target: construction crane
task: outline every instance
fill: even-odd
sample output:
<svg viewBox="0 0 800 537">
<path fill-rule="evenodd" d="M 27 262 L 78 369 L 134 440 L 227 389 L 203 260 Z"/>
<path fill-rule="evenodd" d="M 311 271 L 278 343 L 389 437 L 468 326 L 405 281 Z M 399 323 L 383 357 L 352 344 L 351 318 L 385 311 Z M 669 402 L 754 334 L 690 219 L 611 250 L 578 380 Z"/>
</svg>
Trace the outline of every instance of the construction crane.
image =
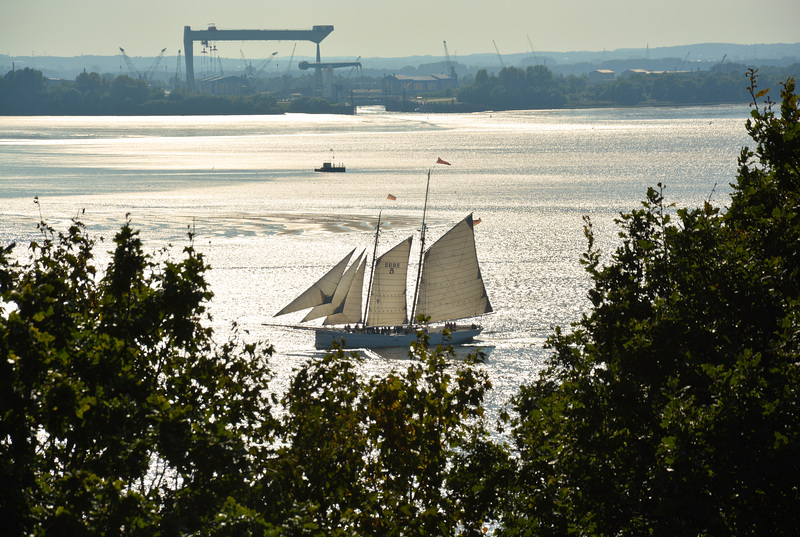
<svg viewBox="0 0 800 537">
<path fill-rule="evenodd" d="M 218 49 L 217 49 L 216 45 L 214 45 L 212 51 L 212 61 L 215 59 L 217 63 L 219 70 L 219 72 L 220 76 L 224 76 L 224 72 L 222 63 L 221 58 L 218 53 Z"/>
<path fill-rule="evenodd" d="M 361 56 L 358 56 L 354 63 L 358 65 L 354 65 L 348 73 L 346 77 L 348 80 L 352 74 L 355 70 L 360 68 L 360 63 L 359 63 Z"/>
<path fill-rule="evenodd" d="M 295 42 L 287 67 L 285 74 L 289 75 L 296 49 L 296 44 Z"/>
<path fill-rule="evenodd" d="M 123 48 L 119 47 L 123 59 L 130 73 L 133 78 L 141 78 L 139 73 L 128 56 Z"/>
<path fill-rule="evenodd" d="M 253 78 L 255 78 L 261 75 L 261 74 L 271 62 L 274 59 L 278 52 L 276 51 L 266 60 L 261 65 L 253 76 Z"/>
<path fill-rule="evenodd" d="M 144 74 L 143 79 L 146 81 L 150 81 L 152 77 L 159 65 L 163 58 L 165 54 L 166 48 L 163 48 L 160 53 L 146 73 Z"/>
<path fill-rule="evenodd" d="M 181 50 L 179 49 L 178 51 L 176 68 L 175 75 L 175 81 L 174 85 L 176 89 L 177 89 L 180 83 L 181 65 Z"/>
<path fill-rule="evenodd" d="M 680 66 L 676 66 L 675 71 L 677 72 L 682 70 L 684 68 L 683 67 L 688 59 L 690 52 L 687 52 L 687 54 L 683 61 L 678 65 Z"/>
<path fill-rule="evenodd" d="M 539 61 L 531 41 L 530 36 L 527 36 L 527 38 L 530 50 L 532 55 L 533 55 L 534 59 L 536 65 L 539 65 Z"/>
<path fill-rule="evenodd" d="M 499 50 L 494 40 L 493 39 L 493 43 L 498 57 L 501 65 L 501 68 L 505 68 L 505 65 L 501 55 L 500 54 Z"/>
<path fill-rule="evenodd" d="M 254 69 L 251 62 L 247 59 L 242 49 L 240 49 L 241 58 L 242 58 L 244 64 L 243 69 L 244 72 L 247 77 L 252 76 Z"/>
<path fill-rule="evenodd" d="M 447 46 L 446 41 L 443 41 L 444 50 L 445 54 L 445 66 L 451 78 L 454 80 L 456 79 L 456 73 L 455 66 L 451 62 L 449 52 Z"/>
<path fill-rule="evenodd" d="M 283 85 L 285 90 L 288 90 L 291 81 L 291 77 L 290 73 L 296 48 L 296 43 L 295 43 L 286 69 L 283 76 Z"/>
<path fill-rule="evenodd" d="M 162 49 L 160 53 L 146 73 L 139 73 L 128 56 L 123 48 L 119 47 L 122 57 L 130 72 L 132 77 L 142 79 L 146 81 L 150 80 L 151 77 L 158 67 L 165 54 L 166 48 Z"/>
</svg>

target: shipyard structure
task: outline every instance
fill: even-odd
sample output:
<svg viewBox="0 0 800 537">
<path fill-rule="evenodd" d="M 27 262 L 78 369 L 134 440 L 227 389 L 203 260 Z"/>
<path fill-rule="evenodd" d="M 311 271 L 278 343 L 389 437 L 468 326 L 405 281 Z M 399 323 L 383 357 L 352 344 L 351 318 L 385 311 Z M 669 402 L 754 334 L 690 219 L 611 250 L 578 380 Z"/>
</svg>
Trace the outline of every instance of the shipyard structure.
<svg viewBox="0 0 800 537">
<path fill-rule="evenodd" d="M 315 25 L 309 30 L 230 30 L 220 29 L 210 23 L 206 29 L 194 30 L 189 26 L 184 26 L 184 42 L 186 77 L 186 86 L 189 90 L 220 95 L 235 95 L 247 90 L 241 81 L 241 77 L 226 76 L 216 76 L 203 78 L 198 82 L 195 77 L 194 54 L 194 45 L 197 41 L 202 45 L 204 54 L 209 49 L 216 51 L 215 42 L 220 41 L 306 41 L 316 44 L 316 62 L 301 61 L 297 66 L 301 71 L 313 70 L 313 87 L 316 94 L 332 102 L 345 102 L 345 85 L 335 83 L 333 70 L 341 68 L 352 68 L 361 69 L 361 63 L 357 60 L 353 62 L 322 62 L 320 44 L 335 28 L 331 25 Z M 378 96 L 402 99 L 403 106 L 419 105 L 416 101 L 406 101 L 407 97 L 457 88 L 457 77 L 454 64 L 450 62 L 449 54 L 445 41 L 444 45 L 446 64 L 449 74 L 421 76 L 394 75 L 384 76 L 382 88 L 360 93 L 359 99 L 374 99 Z M 278 52 L 274 52 L 261 66 L 254 77 L 261 73 Z M 354 94 L 351 89 L 351 101 Z"/>
<path fill-rule="evenodd" d="M 188 26 L 184 26 L 184 44 L 187 87 L 193 91 L 197 88 L 194 73 L 194 57 L 193 48 L 195 42 L 201 42 L 204 46 L 216 41 L 309 41 L 316 44 L 316 64 L 311 64 L 315 69 L 315 84 L 320 88 L 322 84 L 322 72 L 327 64 L 321 64 L 320 44 L 335 28 L 331 25 L 314 25 L 311 30 L 227 30 L 219 29 L 214 25 L 209 25 L 207 29 L 201 30 L 193 30 Z"/>
</svg>

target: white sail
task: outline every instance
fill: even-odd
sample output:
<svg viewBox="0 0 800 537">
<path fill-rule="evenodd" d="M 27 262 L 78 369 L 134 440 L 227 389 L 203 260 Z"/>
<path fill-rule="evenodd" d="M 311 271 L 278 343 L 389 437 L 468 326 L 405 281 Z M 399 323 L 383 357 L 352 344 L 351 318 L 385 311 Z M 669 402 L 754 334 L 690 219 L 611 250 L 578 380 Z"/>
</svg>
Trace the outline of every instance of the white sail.
<svg viewBox="0 0 800 537">
<path fill-rule="evenodd" d="M 327 316 L 334 312 L 342 303 L 347 295 L 357 271 L 358 267 L 362 260 L 364 253 L 363 251 L 356 259 L 345 272 L 341 278 L 335 291 L 332 298 L 328 301 L 322 304 L 315 306 L 305 317 L 301 322 L 307 321 Z"/>
<path fill-rule="evenodd" d="M 415 313 L 430 317 L 431 322 L 445 321 L 481 315 L 492 311 L 480 271 L 475 245 L 472 215 L 470 214 L 439 239 L 425 253 Z"/>
<path fill-rule="evenodd" d="M 331 301 L 347 265 L 355 250 L 354 248 L 349 254 L 319 280 L 315 283 L 288 305 L 274 315 L 276 316 L 286 314 L 314 307 Z"/>
<path fill-rule="evenodd" d="M 408 320 L 406 294 L 407 274 L 410 251 L 413 237 L 409 237 L 385 253 L 376 260 L 370 296 L 368 315 L 366 324 L 370 326 L 388 326 L 406 324 Z"/>
<path fill-rule="evenodd" d="M 364 277 L 366 262 L 365 260 L 360 262 L 344 299 L 337 307 L 323 322 L 324 325 L 343 324 L 356 323 L 360 322 L 362 314 L 362 298 Z"/>
</svg>

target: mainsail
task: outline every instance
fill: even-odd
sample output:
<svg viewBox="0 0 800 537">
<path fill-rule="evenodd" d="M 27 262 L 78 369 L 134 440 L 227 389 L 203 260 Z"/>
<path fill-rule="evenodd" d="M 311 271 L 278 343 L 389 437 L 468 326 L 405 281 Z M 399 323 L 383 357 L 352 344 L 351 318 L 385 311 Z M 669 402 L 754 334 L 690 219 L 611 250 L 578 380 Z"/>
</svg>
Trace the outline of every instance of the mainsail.
<svg viewBox="0 0 800 537">
<path fill-rule="evenodd" d="M 446 321 L 481 315 L 492 311 L 481 274 L 475 246 L 472 215 L 470 214 L 432 245 L 424 254 L 422 272 L 415 311 L 417 315 L 421 314 L 430 318 L 430 322 Z"/>
<path fill-rule="evenodd" d="M 406 301 L 406 287 L 409 256 L 413 237 L 409 237 L 382 255 L 375 263 L 374 272 L 369 300 L 369 307 L 366 325 L 371 326 L 389 326 L 406 324 L 408 320 Z"/>
<path fill-rule="evenodd" d="M 294 300 L 275 315 L 277 316 L 294 312 L 314 307 L 331 301 L 347 265 L 356 249 L 355 248 L 349 253 L 342 260 L 320 279 Z"/>
</svg>

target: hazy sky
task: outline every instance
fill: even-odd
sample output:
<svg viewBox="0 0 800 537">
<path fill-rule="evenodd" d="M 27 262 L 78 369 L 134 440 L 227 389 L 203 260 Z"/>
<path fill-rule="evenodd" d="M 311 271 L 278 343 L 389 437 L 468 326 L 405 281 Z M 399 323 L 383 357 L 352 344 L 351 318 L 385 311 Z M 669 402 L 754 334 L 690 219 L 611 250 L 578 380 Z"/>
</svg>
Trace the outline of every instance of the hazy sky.
<svg viewBox="0 0 800 537">
<path fill-rule="evenodd" d="M 369 0 L 0 0 L 0 54 L 43 56 L 116 55 L 122 46 L 130 56 L 156 56 L 163 47 L 172 56 L 182 47 L 183 26 L 201 29 L 214 22 L 219 29 L 309 29 L 314 25 L 334 25 L 335 31 L 321 43 L 322 56 L 398 57 L 416 55 L 443 56 L 443 40 L 452 55 L 495 52 L 493 39 L 502 54 L 530 52 L 529 38 L 535 51 L 595 51 L 719 42 L 750 44 L 800 42 L 800 0 L 562 0 L 545 2 L 533 0 L 405 0 L 392 2 Z M 253 58 L 263 54 L 256 43 L 218 43 L 219 55 L 237 58 L 241 50 Z M 294 43 L 282 42 L 262 45 L 282 55 L 290 55 Z M 314 44 L 299 42 L 296 56 L 313 56 Z"/>
</svg>

